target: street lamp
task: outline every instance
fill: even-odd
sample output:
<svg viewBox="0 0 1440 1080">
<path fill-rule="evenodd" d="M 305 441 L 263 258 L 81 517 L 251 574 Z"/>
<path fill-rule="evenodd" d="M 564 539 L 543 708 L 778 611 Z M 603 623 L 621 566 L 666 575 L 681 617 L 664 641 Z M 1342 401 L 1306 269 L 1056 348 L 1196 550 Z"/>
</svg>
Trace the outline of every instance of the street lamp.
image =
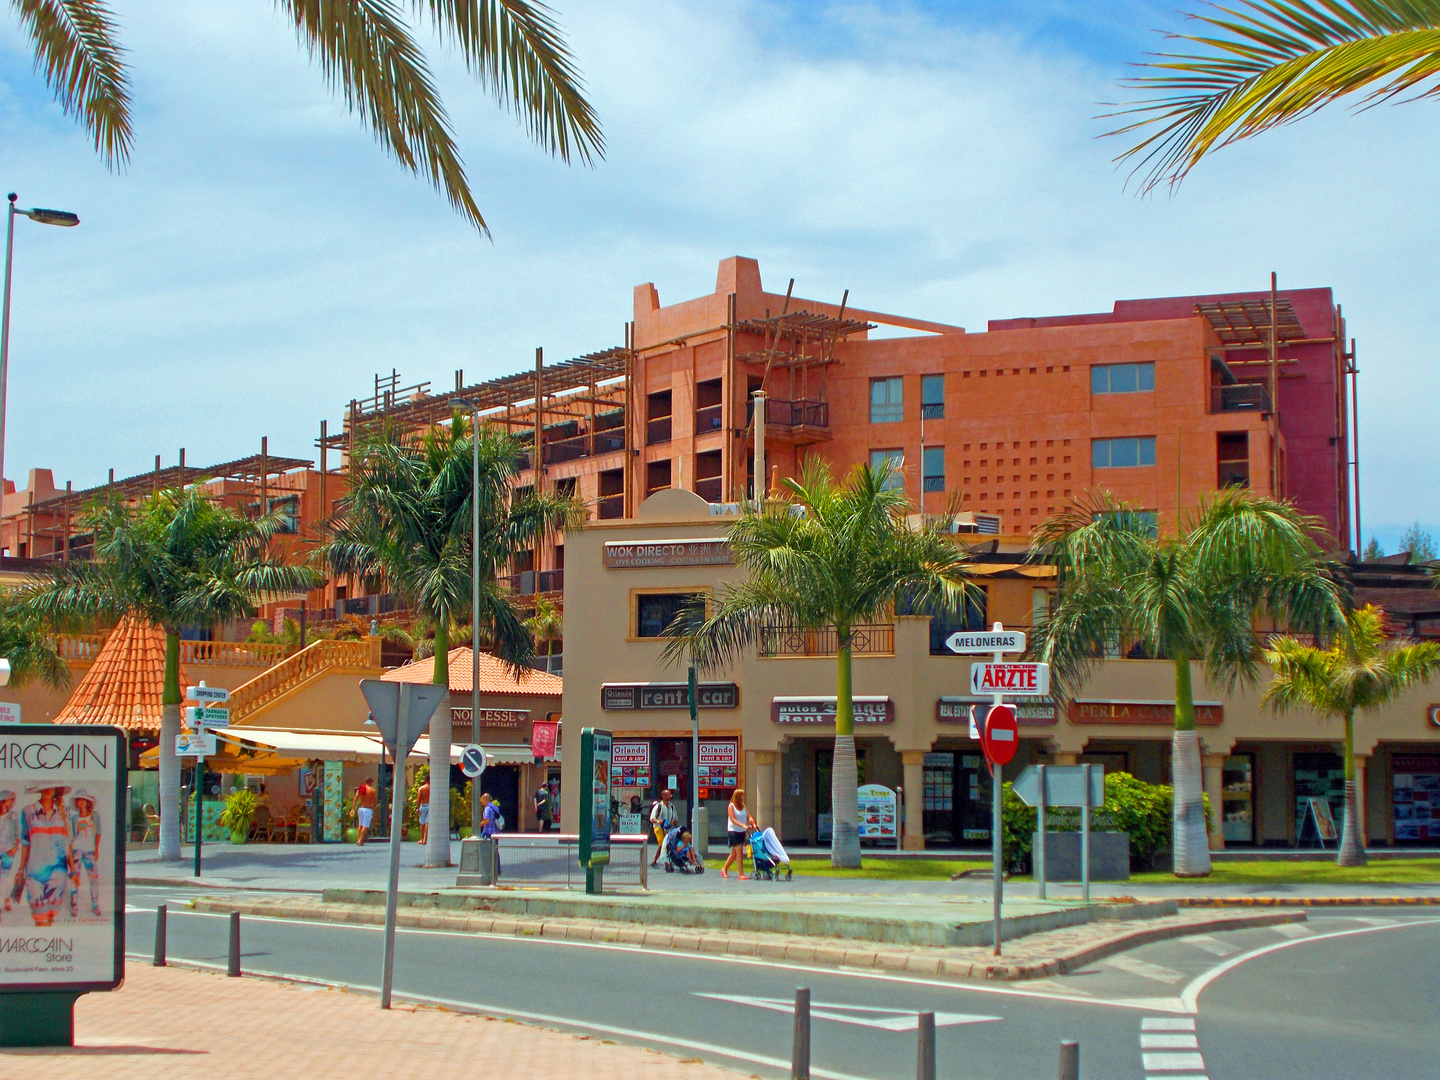
<svg viewBox="0 0 1440 1080">
<path fill-rule="evenodd" d="M 6 391 L 8 367 L 8 347 L 13 249 L 14 221 L 17 214 L 25 216 L 38 223 L 66 227 L 73 227 L 79 224 L 79 216 L 71 212 L 40 208 L 18 209 L 16 205 L 17 195 L 12 192 L 8 194 L 6 249 L 3 294 L 3 312 L 0 316 L 0 491 L 3 489 Z"/>
<path fill-rule="evenodd" d="M 453 404 L 468 407 L 471 411 L 472 463 L 472 608 L 471 612 L 472 666 L 472 690 L 471 741 L 478 744 L 480 709 L 479 674 L 480 638 L 478 625 L 480 597 L 480 557 L 478 543 L 480 526 L 479 485 L 479 449 L 480 407 L 478 402 L 456 399 Z M 478 775 L 472 783 L 472 835 L 478 835 L 479 780 Z M 522 806 L 525 793 L 520 794 Z M 517 806 L 517 820 L 521 817 Z"/>
</svg>

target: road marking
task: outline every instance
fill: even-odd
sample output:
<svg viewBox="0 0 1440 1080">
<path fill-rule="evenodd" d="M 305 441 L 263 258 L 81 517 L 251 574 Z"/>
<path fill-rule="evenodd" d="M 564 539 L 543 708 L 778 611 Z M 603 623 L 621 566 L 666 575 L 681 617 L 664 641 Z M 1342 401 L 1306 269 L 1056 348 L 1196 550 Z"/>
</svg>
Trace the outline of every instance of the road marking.
<svg viewBox="0 0 1440 1080">
<path fill-rule="evenodd" d="M 1218 957 L 1230 956 L 1239 951 L 1239 947 L 1223 942 L 1208 934 L 1197 934 L 1184 937 L 1179 940 L 1183 943 L 1187 944 Z"/>
<path fill-rule="evenodd" d="M 1153 1033 L 1141 1032 L 1140 1043 L 1142 1049 L 1163 1050 L 1198 1050 L 1198 1039 L 1193 1033 L 1176 1032 L 1170 1033 Z"/>
<path fill-rule="evenodd" d="M 1302 923 L 1290 923 L 1271 926 L 1267 928 L 1287 938 L 1298 939 L 1316 936 L 1315 931 Z"/>
<path fill-rule="evenodd" d="M 1375 917 L 1351 916 L 1351 920 L 1372 926 L 1379 927 L 1398 925 L 1400 921 L 1392 918 Z"/>
<path fill-rule="evenodd" d="M 1195 1028 L 1195 1021 L 1193 1017 L 1147 1017 L 1142 1020 L 1142 1032 L 1151 1031 L 1178 1032 L 1193 1032 Z"/>
<path fill-rule="evenodd" d="M 1184 978 L 1183 974 L 1172 969 L 1122 954 L 1104 959 L 1099 963 L 1125 972 L 1165 983 L 1176 983 Z"/>
<path fill-rule="evenodd" d="M 854 1025 L 893 1031 L 915 1031 L 918 1026 L 918 1013 L 911 1010 L 812 1002 L 810 1014 L 813 1019 L 822 1019 Z M 793 1015 L 794 1009 L 793 1000 L 692 992 L 694 996 Z M 1002 1017 L 975 1014 L 934 1012 L 936 1027 L 1002 1021 Z"/>
<path fill-rule="evenodd" d="M 1147 1073 L 1156 1072 L 1171 1072 L 1185 1070 L 1203 1070 L 1205 1067 L 1202 1055 L 1198 1053 L 1142 1053 L 1143 1067 Z"/>
</svg>

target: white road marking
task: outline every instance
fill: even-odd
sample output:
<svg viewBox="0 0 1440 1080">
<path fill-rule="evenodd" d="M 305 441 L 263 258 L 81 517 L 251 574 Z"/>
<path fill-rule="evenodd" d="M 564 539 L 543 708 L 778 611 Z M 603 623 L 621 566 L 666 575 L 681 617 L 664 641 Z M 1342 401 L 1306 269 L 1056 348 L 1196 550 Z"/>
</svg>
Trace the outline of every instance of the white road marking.
<svg viewBox="0 0 1440 1080">
<path fill-rule="evenodd" d="M 1198 1053 L 1144 1053 L 1141 1058 L 1145 1072 L 1172 1072 L 1184 1070 L 1204 1070 L 1205 1066 L 1202 1055 Z"/>
<path fill-rule="evenodd" d="M 1099 963 L 1119 970 L 1157 981 L 1174 984 L 1184 978 L 1183 974 L 1172 969 L 1144 961 L 1127 955 L 1122 954 L 1104 959 Z"/>
<path fill-rule="evenodd" d="M 1142 1031 L 1191 1032 L 1195 1031 L 1195 1020 L 1191 1017 L 1147 1017 L 1142 1020 Z"/>
<path fill-rule="evenodd" d="M 1223 942 L 1208 934 L 1197 934 L 1184 937 L 1179 940 L 1183 943 L 1187 944 L 1218 957 L 1230 956 L 1239 951 L 1239 947 Z"/>
<path fill-rule="evenodd" d="M 1289 938 L 1296 939 L 1312 937 L 1317 934 L 1314 930 L 1302 923 L 1290 923 L 1270 926 L 1268 929 Z"/>
<path fill-rule="evenodd" d="M 1398 925 L 1400 921 L 1392 918 L 1376 917 L 1351 916 L 1352 921 L 1363 923 L 1372 926 L 1378 927 Z"/>
<path fill-rule="evenodd" d="M 1169 1033 L 1152 1033 L 1142 1032 L 1140 1039 L 1141 1048 L 1155 1050 L 1198 1050 L 1198 1038 L 1192 1033 L 1177 1032 Z"/>
<path fill-rule="evenodd" d="M 918 1026 L 918 1015 L 916 1011 L 885 1008 L 812 1002 L 810 1014 L 812 1019 L 821 1019 L 861 1026 L 893 1031 L 915 1031 Z M 794 1000 L 693 992 L 694 996 L 793 1015 Z M 935 1012 L 935 1025 L 939 1027 L 1001 1021 L 1002 1017 L 973 1014 Z"/>
</svg>

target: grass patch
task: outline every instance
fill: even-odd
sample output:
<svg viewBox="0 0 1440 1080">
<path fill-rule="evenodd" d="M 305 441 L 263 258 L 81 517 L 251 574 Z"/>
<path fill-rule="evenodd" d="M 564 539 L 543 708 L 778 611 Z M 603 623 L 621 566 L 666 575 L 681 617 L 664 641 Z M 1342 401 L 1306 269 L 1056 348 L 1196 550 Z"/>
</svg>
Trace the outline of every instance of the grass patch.
<svg viewBox="0 0 1440 1080">
<path fill-rule="evenodd" d="M 1198 879 L 1179 879 L 1169 872 L 1134 873 L 1130 881 L 1143 884 L 1170 884 L 1183 883 L 1201 889 L 1211 885 L 1244 884 L 1417 884 L 1440 883 L 1440 859 L 1392 860 L 1373 860 L 1365 867 L 1337 867 L 1333 862 L 1305 861 L 1271 861 L 1215 862 L 1210 877 Z"/>
<path fill-rule="evenodd" d="M 989 860 L 958 860 L 946 859 L 878 857 L 865 855 L 861 869 L 844 869 L 832 867 L 827 856 L 805 856 L 792 858 L 792 866 L 796 876 L 848 879 L 883 880 L 948 880 L 955 874 L 965 870 L 990 867 Z M 724 859 L 709 859 L 706 867 L 717 872 L 724 863 Z M 747 859 L 747 873 L 751 867 Z"/>
</svg>

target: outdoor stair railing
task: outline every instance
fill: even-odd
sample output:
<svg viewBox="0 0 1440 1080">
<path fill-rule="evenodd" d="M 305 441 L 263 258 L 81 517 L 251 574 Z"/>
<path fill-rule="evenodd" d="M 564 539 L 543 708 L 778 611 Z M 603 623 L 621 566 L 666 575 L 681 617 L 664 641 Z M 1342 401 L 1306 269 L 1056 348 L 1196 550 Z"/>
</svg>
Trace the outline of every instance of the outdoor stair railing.
<svg viewBox="0 0 1440 1080">
<path fill-rule="evenodd" d="M 320 640 L 295 653 L 232 691 L 228 703 L 233 723 L 266 703 L 279 697 L 300 684 L 330 669 L 341 667 L 377 669 L 381 667 L 381 639 L 377 637 L 348 641 Z"/>
<path fill-rule="evenodd" d="M 179 657 L 181 665 L 203 665 L 229 667 L 250 667 L 267 668 L 280 662 L 285 658 L 289 647 L 282 644 L 181 640 Z M 57 634 L 53 640 L 61 659 L 70 662 L 94 662 L 110 634 L 107 633 Z"/>
</svg>

